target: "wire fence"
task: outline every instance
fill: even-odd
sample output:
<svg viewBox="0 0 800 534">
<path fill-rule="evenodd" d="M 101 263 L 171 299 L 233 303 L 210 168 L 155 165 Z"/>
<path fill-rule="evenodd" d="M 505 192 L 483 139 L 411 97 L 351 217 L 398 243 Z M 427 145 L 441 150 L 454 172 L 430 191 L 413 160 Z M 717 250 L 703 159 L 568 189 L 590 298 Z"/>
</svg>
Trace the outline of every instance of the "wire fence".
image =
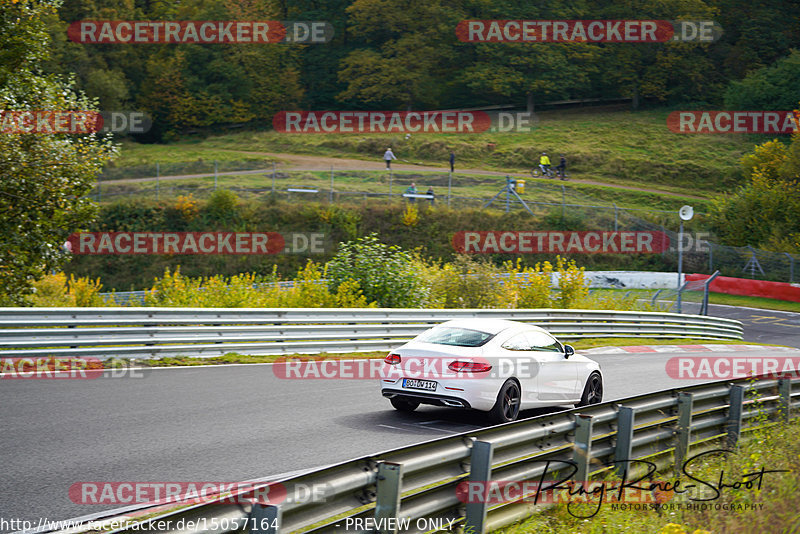
<svg viewBox="0 0 800 534">
<path fill-rule="evenodd" d="M 677 270 L 679 233 L 677 212 L 673 210 L 621 206 L 590 194 L 568 182 L 517 177 L 516 190 L 524 202 L 524 206 L 512 193 L 504 192 L 505 176 L 496 174 L 469 174 L 440 171 L 349 170 L 343 169 L 296 171 L 278 171 L 274 162 L 262 159 L 229 161 L 199 161 L 179 164 L 157 164 L 106 170 L 92 193 L 94 200 L 103 201 L 126 198 L 166 200 L 191 195 L 195 198 L 206 198 L 219 189 L 228 189 L 244 199 L 277 198 L 292 202 L 370 203 L 375 202 L 409 202 L 421 207 L 448 206 L 455 209 L 466 208 L 501 210 L 508 212 L 529 212 L 542 219 L 553 229 L 576 230 L 651 231 L 667 234 L 670 248 L 662 252 L 661 264 Z M 722 276 L 740 277 L 794 283 L 800 280 L 800 256 L 745 247 L 736 247 L 718 244 L 711 233 L 691 230 L 708 226 L 706 213 L 696 212 L 683 237 L 683 272 L 710 273 L 719 270 Z M 433 192 L 433 199 L 412 199 L 402 197 L 413 185 L 418 193 Z M 169 180 L 160 180 L 166 172 L 172 174 Z"/>
</svg>

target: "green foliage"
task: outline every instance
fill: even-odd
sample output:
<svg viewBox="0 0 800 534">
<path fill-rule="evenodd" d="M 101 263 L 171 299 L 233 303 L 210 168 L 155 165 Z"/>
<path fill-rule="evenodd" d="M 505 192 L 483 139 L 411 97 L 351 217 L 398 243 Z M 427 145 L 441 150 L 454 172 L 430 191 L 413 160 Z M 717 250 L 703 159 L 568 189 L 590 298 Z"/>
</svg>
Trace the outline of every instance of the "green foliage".
<svg viewBox="0 0 800 534">
<path fill-rule="evenodd" d="M 469 255 L 461 254 L 455 257 L 452 263 L 444 264 L 438 274 L 437 285 L 444 290 L 444 308 L 495 308 L 508 307 L 507 300 L 503 298 L 504 294 L 502 285 L 499 280 L 500 269 L 492 264 L 485 260 L 479 260 Z"/>
<path fill-rule="evenodd" d="M 341 284 L 335 292 L 330 292 L 324 281 L 324 269 L 310 261 L 298 272 L 291 287 L 281 287 L 275 283 L 280 280 L 274 272 L 269 277 L 248 273 L 227 277 L 219 275 L 195 278 L 183 276 L 179 267 L 173 271 L 167 269 L 161 278 L 156 279 L 151 289 L 145 296 L 145 306 L 186 307 L 207 307 L 322 308 L 375 307 L 374 303 L 367 302 L 356 281 L 348 280 Z"/>
<path fill-rule="evenodd" d="M 0 305 L 23 304 L 33 282 L 64 261 L 65 255 L 60 248 L 70 234 L 87 225 L 95 216 L 94 205 L 86 196 L 92 188 L 103 164 L 113 156 L 114 148 L 110 141 L 101 139 L 94 135 L 40 134 L 32 133 L 4 134 L 0 138 L 0 231 L 3 238 L 0 257 Z M 75 90 L 72 80 L 40 73 L 40 64 L 47 59 L 49 42 L 44 21 L 61 5 L 56 0 L 3 2 L 0 10 L 0 111 L 94 110 L 96 104 Z"/>
<path fill-rule="evenodd" d="M 738 246 L 750 245 L 779 252 L 800 252 L 800 134 L 795 133 L 791 145 L 787 148 L 777 140 L 764 143 L 756 148 L 753 153 L 742 158 L 742 165 L 749 177 L 748 183 L 729 196 L 717 199 L 712 208 L 711 215 L 712 227 L 724 244 Z"/>
<path fill-rule="evenodd" d="M 32 306 L 45 307 L 85 307 L 110 306 L 114 305 L 113 298 L 105 298 L 101 295 L 102 285 L 99 279 L 94 280 L 84 277 L 76 278 L 71 274 L 68 280 L 64 273 L 57 273 L 44 276 L 32 284 L 32 293 L 25 296 L 25 303 Z"/>
<path fill-rule="evenodd" d="M 732 81 L 724 95 L 725 105 L 728 109 L 745 110 L 779 110 L 783 111 L 794 109 L 798 101 L 798 87 L 800 87 L 800 50 L 795 49 L 786 57 L 780 59 L 771 65 L 754 71 L 741 81 L 737 80 Z"/>
<path fill-rule="evenodd" d="M 341 285 L 349 280 L 355 280 L 363 291 L 364 296 L 370 301 L 376 301 L 380 307 L 417 307 L 425 301 L 425 296 L 421 291 L 421 280 L 413 269 L 413 256 L 399 247 L 382 244 L 375 233 L 358 239 L 341 244 L 337 252 L 328 264 L 327 272 L 332 290 L 336 291 Z"/>
<path fill-rule="evenodd" d="M 559 287 L 560 291 L 558 301 L 558 307 L 563 308 L 571 308 L 579 306 L 589 295 L 588 286 L 585 279 L 583 267 L 578 268 L 574 260 L 566 260 L 558 255 L 557 260 L 556 270 L 559 274 Z"/>
<path fill-rule="evenodd" d="M 238 215 L 237 211 L 238 197 L 231 191 L 225 189 L 221 189 L 214 192 L 207 203 L 204 211 L 207 216 L 212 220 L 220 222 L 230 222 Z"/>
</svg>

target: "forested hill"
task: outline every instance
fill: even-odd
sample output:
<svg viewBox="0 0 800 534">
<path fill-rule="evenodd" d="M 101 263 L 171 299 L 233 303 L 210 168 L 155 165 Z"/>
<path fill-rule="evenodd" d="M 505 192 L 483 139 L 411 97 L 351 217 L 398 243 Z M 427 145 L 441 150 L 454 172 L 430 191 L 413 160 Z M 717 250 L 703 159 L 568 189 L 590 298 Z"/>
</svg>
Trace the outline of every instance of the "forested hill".
<svg viewBox="0 0 800 534">
<path fill-rule="evenodd" d="M 151 113 L 154 125 L 146 141 L 168 140 L 186 130 L 244 123 L 269 124 L 275 112 L 290 109 L 437 109 L 502 104 L 527 105 L 567 99 L 630 98 L 639 103 L 712 105 L 748 109 L 737 82 L 758 68 L 770 66 L 800 44 L 800 2 L 788 0 L 757 2 L 750 0 L 599 0 L 548 1 L 490 0 L 68 0 L 48 23 L 53 37 L 53 54 L 44 67 L 48 72 L 75 73 L 78 87 L 98 99 L 102 110 L 138 109 Z M 328 21 L 336 31 L 331 42 L 322 44 L 83 44 L 68 40 L 68 24 L 87 20 L 245 20 Z M 712 43 L 479 43 L 459 41 L 455 31 L 460 21 L 481 19 L 579 20 L 712 20 L 723 28 L 721 39 Z M 771 96 L 772 110 L 797 105 L 796 93 L 791 105 Z"/>
</svg>

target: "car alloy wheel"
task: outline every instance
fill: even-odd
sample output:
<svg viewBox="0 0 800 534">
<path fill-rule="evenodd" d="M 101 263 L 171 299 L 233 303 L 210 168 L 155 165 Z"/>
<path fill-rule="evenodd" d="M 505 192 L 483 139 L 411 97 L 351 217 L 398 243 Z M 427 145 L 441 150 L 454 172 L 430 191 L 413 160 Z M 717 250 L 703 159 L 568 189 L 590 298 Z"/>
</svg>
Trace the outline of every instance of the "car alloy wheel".
<svg viewBox="0 0 800 534">
<path fill-rule="evenodd" d="M 519 387 L 515 381 L 511 380 L 504 384 L 499 393 L 495 405 L 490 413 L 491 420 L 496 423 L 501 423 L 510 422 L 516 420 L 519 414 L 521 399 L 521 393 Z"/>
<path fill-rule="evenodd" d="M 602 402 L 603 394 L 603 385 L 601 376 L 596 372 L 591 374 L 586 383 L 580 403 L 576 406 L 585 406 Z"/>
</svg>

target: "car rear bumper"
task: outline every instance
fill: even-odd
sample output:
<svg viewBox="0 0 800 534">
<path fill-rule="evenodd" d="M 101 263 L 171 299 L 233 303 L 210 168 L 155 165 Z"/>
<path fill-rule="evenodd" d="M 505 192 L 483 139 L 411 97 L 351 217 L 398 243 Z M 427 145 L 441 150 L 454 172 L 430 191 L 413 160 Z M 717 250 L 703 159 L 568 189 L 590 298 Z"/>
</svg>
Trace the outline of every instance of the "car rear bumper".
<svg viewBox="0 0 800 534">
<path fill-rule="evenodd" d="M 465 399 L 455 396 L 446 396 L 433 393 L 415 392 L 410 392 L 406 390 L 382 389 L 382 395 L 388 399 L 398 398 L 424 404 L 449 407 L 462 408 L 472 408 L 469 402 Z"/>
</svg>

